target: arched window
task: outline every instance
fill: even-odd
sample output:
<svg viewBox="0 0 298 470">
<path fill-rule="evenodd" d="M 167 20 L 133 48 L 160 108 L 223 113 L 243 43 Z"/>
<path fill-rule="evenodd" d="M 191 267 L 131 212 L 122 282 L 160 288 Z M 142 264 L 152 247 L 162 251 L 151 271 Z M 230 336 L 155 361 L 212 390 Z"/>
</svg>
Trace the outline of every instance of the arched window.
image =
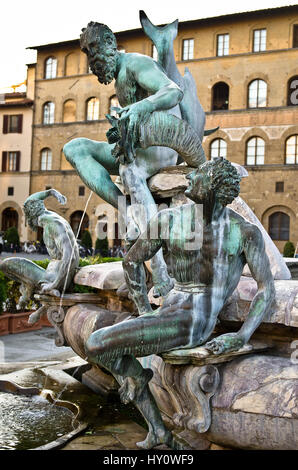
<svg viewBox="0 0 298 470">
<path fill-rule="evenodd" d="M 120 105 L 118 99 L 116 95 L 112 95 L 114 96 L 110 97 L 109 104 L 109 113 L 111 116 L 115 116 L 117 117 L 118 115 L 116 111 L 111 108 L 116 107 L 118 107 L 119 109 Z"/>
<path fill-rule="evenodd" d="M 78 57 L 76 53 L 69 53 L 65 58 L 65 76 L 69 76 L 78 74 Z"/>
<path fill-rule="evenodd" d="M 262 138 L 258 137 L 252 137 L 247 141 L 246 146 L 246 165 L 263 165 L 264 163 L 265 149 L 265 142 Z"/>
<path fill-rule="evenodd" d="M 218 82 L 213 86 L 212 91 L 212 110 L 224 110 L 228 109 L 229 105 L 229 87 L 226 83 L 222 82 Z"/>
<path fill-rule="evenodd" d="M 2 213 L 2 215 L 1 230 L 5 232 L 5 231 L 11 227 L 15 227 L 18 228 L 18 215 L 17 211 L 13 208 L 11 207 L 7 207 Z"/>
<path fill-rule="evenodd" d="M 288 83 L 288 88 L 287 105 L 289 106 L 293 106 L 298 105 L 298 76 L 295 76 L 290 79 Z"/>
<path fill-rule="evenodd" d="M 91 97 L 87 102 L 87 120 L 98 120 L 99 118 L 99 99 L 94 97 Z"/>
<path fill-rule="evenodd" d="M 273 241 L 274 240 L 280 240 L 285 241 L 289 240 L 290 220 L 290 218 L 286 213 L 282 212 L 275 212 L 269 216 L 269 234 Z"/>
<path fill-rule="evenodd" d="M 251 82 L 248 87 L 248 107 L 251 108 L 255 108 L 266 107 L 267 101 L 267 83 L 264 81 L 260 79 L 256 79 Z"/>
<path fill-rule="evenodd" d="M 45 79 L 49 79 L 56 78 L 57 70 L 57 59 L 53 57 L 49 57 L 45 62 L 44 77 Z"/>
<path fill-rule="evenodd" d="M 48 102 L 44 104 L 43 109 L 43 124 L 52 124 L 54 123 L 55 105 L 53 102 Z"/>
<path fill-rule="evenodd" d="M 43 148 L 41 152 L 40 169 L 43 171 L 51 170 L 52 168 L 52 153 L 51 149 L 47 148 Z"/>
<path fill-rule="evenodd" d="M 76 119 L 76 105 L 75 101 L 70 99 L 70 100 L 65 101 L 63 105 L 63 122 L 74 122 Z"/>
<path fill-rule="evenodd" d="M 83 231 L 89 228 L 89 218 L 87 214 L 85 213 L 83 220 L 82 219 L 83 216 L 84 212 L 79 210 L 74 212 L 73 212 L 70 217 L 70 224 L 73 231 L 76 237 L 76 238 L 81 239 Z M 82 220 L 82 224 L 81 221 L 81 219 Z"/>
<path fill-rule="evenodd" d="M 216 157 L 221 157 L 226 158 L 227 156 L 227 144 L 225 140 L 220 138 L 213 140 L 210 146 L 210 155 L 211 159 L 212 159 Z"/>
<path fill-rule="evenodd" d="M 288 164 L 298 164 L 298 135 L 293 135 L 286 140 L 286 154 L 285 163 Z"/>
</svg>

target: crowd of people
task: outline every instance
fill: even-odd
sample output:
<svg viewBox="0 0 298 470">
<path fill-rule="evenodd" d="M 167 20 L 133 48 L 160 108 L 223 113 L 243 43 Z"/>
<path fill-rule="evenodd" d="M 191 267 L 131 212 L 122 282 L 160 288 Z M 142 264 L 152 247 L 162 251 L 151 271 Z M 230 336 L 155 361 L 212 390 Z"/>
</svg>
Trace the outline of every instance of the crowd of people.
<svg viewBox="0 0 298 470">
<path fill-rule="evenodd" d="M 111 257 L 118 257 L 122 258 L 126 255 L 127 251 L 125 247 L 119 246 L 114 246 L 108 250 L 108 256 Z"/>
<path fill-rule="evenodd" d="M 31 242 L 27 241 L 22 243 L 15 244 L 17 243 L 10 243 L 6 240 L 5 239 L 4 235 L 0 233 L 0 256 L 2 252 L 11 253 L 19 253 L 23 252 L 28 254 L 32 253 L 36 253 L 43 254 L 47 255 L 48 253 L 44 244 L 44 243 L 37 241 Z"/>
<path fill-rule="evenodd" d="M 44 243 L 39 241 L 29 242 L 31 241 L 26 241 L 22 243 L 17 244 L 9 243 L 5 239 L 4 234 L 0 232 L 0 256 L 2 252 L 11 253 L 20 253 L 33 254 L 35 253 L 44 255 L 48 255 L 46 247 Z M 123 258 L 126 253 L 126 249 L 121 246 L 114 246 L 108 249 L 106 253 L 101 253 L 100 251 L 93 248 L 85 248 L 79 241 L 79 249 L 81 257 L 85 257 L 99 255 L 103 257 L 116 257 Z"/>
</svg>

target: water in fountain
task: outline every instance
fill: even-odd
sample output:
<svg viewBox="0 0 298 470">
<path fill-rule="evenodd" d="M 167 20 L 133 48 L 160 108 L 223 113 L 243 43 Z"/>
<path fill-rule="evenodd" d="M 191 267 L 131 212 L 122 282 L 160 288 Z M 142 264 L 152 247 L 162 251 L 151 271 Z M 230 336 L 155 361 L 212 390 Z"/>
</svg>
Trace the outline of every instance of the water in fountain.
<svg viewBox="0 0 298 470">
<path fill-rule="evenodd" d="M 53 407 L 46 399 L 38 395 L 32 397 L 0 392 L 0 407 L 1 411 L 0 418 L 0 427 L 1 431 L 0 446 L 0 450 L 22 450 L 35 448 L 53 441 L 59 437 L 73 430 L 73 421 L 74 415 L 69 409 L 58 406 Z"/>
</svg>

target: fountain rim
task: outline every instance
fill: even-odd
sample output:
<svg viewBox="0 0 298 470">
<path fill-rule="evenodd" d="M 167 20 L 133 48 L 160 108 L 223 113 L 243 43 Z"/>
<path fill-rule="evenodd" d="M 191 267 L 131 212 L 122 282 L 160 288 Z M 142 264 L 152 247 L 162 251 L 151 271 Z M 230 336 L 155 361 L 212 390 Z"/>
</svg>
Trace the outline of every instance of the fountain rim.
<svg viewBox="0 0 298 470">
<path fill-rule="evenodd" d="M 37 387 L 24 387 L 19 385 L 12 381 L 0 379 L 0 392 L 8 393 L 16 395 L 31 396 L 42 396 L 49 402 L 52 404 L 69 409 L 74 416 L 74 422 L 79 424 L 73 430 L 65 434 L 50 442 L 40 446 L 31 448 L 26 450 L 49 450 L 61 448 L 68 442 L 82 432 L 88 427 L 88 423 L 80 420 L 82 412 L 81 408 L 75 403 L 69 401 L 56 399 L 55 394 L 52 390 L 44 389 L 40 389 Z"/>
</svg>

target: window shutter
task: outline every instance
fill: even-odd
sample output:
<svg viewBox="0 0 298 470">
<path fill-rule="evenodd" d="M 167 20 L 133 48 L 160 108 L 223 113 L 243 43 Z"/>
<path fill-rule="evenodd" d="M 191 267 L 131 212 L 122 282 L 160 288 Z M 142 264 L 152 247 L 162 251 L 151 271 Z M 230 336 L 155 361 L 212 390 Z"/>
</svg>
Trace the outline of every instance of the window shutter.
<svg viewBox="0 0 298 470">
<path fill-rule="evenodd" d="M 17 132 L 20 133 L 22 133 L 23 121 L 23 115 L 21 114 L 19 115 L 18 116 L 18 128 Z"/>
<path fill-rule="evenodd" d="M 3 134 L 7 134 L 8 132 L 8 115 L 4 115 L 3 118 Z"/>
<path fill-rule="evenodd" d="M 2 154 L 2 172 L 6 172 L 7 170 L 6 171 L 7 165 L 7 152 L 3 151 Z"/>
<path fill-rule="evenodd" d="M 16 154 L 16 171 L 20 171 L 20 151 L 17 151 Z"/>
</svg>

